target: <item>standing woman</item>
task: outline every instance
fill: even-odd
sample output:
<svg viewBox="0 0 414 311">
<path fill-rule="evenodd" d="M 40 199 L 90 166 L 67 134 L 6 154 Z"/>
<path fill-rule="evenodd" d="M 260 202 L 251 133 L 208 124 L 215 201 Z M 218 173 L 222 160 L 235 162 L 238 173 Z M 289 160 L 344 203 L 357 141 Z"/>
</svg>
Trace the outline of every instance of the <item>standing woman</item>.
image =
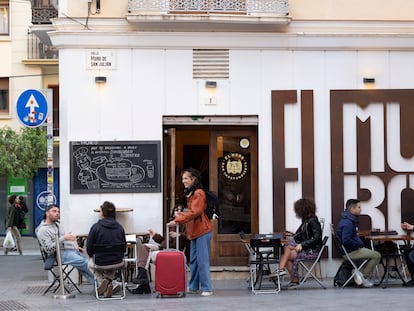
<svg viewBox="0 0 414 311">
<path fill-rule="evenodd" d="M 182 182 L 185 188 L 184 193 L 187 199 L 187 211 L 177 213 L 175 219 L 169 222 L 167 226 L 172 227 L 178 224 L 185 224 L 187 237 L 190 242 L 190 268 L 191 276 L 188 288 L 188 293 L 198 293 L 201 289 L 201 296 L 211 296 L 213 293 L 210 276 L 210 244 L 212 236 L 212 224 L 204 212 L 206 205 L 206 195 L 201 183 L 201 176 L 200 172 L 192 168 L 184 170 L 182 174 Z"/>
<path fill-rule="evenodd" d="M 284 252 L 280 262 L 280 268 L 279 275 L 287 274 L 285 268 L 287 269 L 291 277 L 291 280 L 287 288 L 293 288 L 299 284 L 298 269 L 299 260 L 308 259 L 314 260 L 318 255 L 318 253 L 322 245 L 322 229 L 318 218 L 316 215 L 316 207 L 313 199 L 305 198 L 297 200 L 294 204 L 294 210 L 297 217 L 301 219 L 301 224 L 294 235 L 294 242 L 291 242 L 284 248 Z"/>
<path fill-rule="evenodd" d="M 7 230 L 11 231 L 13 238 L 16 244 L 17 250 L 21 256 L 22 255 L 21 242 L 21 237 L 19 229 L 21 222 L 21 209 L 19 196 L 12 194 L 8 199 L 9 207 L 8 205 L 7 222 Z M 7 256 L 9 249 L 5 247 L 4 254 Z"/>
</svg>

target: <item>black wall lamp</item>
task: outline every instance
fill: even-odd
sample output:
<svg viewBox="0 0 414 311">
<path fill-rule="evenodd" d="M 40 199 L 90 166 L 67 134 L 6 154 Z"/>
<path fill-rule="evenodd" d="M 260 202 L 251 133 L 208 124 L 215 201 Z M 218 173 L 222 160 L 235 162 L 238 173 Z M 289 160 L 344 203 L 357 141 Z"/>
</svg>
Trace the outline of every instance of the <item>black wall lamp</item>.
<svg viewBox="0 0 414 311">
<path fill-rule="evenodd" d="M 206 81 L 205 83 L 205 87 L 208 88 L 216 88 L 217 86 L 217 82 L 215 81 Z"/>
<path fill-rule="evenodd" d="M 103 76 L 98 76 L 96 77 L 95 78 L 95 83 L 106 83 L 107 81 L 107 77 Z"/>
<path fill-rule="evenodd" d="M 371 78 L 365 77 L 363 79 L 363 83 L 366 84 L 374 84 L 375 82 L 375 78 Z"/>
</svg>

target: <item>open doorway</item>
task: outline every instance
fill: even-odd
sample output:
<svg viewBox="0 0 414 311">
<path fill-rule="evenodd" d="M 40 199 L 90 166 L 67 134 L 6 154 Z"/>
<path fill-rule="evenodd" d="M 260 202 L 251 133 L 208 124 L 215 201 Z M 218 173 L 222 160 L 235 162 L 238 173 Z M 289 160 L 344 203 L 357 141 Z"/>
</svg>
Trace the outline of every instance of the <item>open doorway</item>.
<svg viewBox="0 0 414 311">
<path fill-rule="evenodd" d="M 246 265 L 246 255 L 244 247 L 240 241 L 240 233 L 242 232 L 247 235 L 257 233 L 258 229 L 257 166 L 257 126 L 192 126 L 176 124 L 165 126 L 164 131 L 166 135 L 164 142 L 164 180 L 165 214 L 172 210 L 175 204 L 184 202 L 183 187 L 181 180 L 181 172 L 184 168 L 193 167 L 199 170 L 202 174 L 202 183 L 205 188 L 218 193 L 220 204 L 221 217 L 213 222 L 213 237 L 211 247 L 211 265 Z"/>
</svg>

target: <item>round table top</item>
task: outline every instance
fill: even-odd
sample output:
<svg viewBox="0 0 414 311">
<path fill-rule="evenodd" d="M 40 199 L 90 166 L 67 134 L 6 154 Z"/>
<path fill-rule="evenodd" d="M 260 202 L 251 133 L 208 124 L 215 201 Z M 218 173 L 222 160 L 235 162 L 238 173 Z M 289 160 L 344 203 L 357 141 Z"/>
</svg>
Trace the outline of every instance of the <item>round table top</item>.
<svg viewBox="0 0 414 311">
<path fill-rule="evenodd" d="M 116 208 L 116 212 L 132 212 L 133 210 L 133 208 Z M 100 212 L 101 210 L 100 208 L 96 208 L 95 210 L 94 208 L 94 212 Z"/>
</svg>

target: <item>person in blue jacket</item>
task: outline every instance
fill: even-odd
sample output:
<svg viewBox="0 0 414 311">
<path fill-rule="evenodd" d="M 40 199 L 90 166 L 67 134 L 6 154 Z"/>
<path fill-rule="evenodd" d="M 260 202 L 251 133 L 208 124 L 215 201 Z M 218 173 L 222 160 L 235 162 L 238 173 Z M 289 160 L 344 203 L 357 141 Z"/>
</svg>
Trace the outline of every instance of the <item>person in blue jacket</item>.
<svg viewBox="0 0 414 311">
<path fill-rule="evenodd" d="M 373 283 L 369 279 L 373 271 L 378 264 L 381 258 L 381 253 L 365 247 L 361 239 L 358 234 L 359 215 L 361 214 L 361 204 L 359 200 L 355 199 L 349 199 L 346 203 L 346 209 L 342 212 L 340 221 L 338 225 L 337 234 L 352 260 L 367 259 L 369 260 L 361 270 L 363 277 L 359 274 L 355 274 L 354 280 L 357 285 L 365 287 L 372 287 Z"/>
</svg>

